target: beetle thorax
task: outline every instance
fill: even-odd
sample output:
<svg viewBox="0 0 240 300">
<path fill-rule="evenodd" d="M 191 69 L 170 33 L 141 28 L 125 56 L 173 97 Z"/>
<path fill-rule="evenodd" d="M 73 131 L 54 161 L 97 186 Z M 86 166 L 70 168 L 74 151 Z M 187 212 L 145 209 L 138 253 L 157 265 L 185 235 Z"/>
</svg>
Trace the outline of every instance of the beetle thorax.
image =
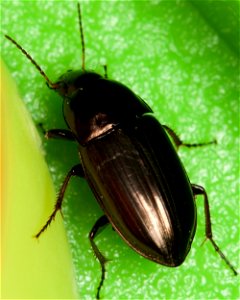
<svg viewBox="0 0 240 300">
<path fill-rule="evenodd" d="M 75 105 L 74 110 L 66 98 L 63 107 L 64 117 L 66 122 L 68 126 L 71 130 L 80 144 L 84 145 L 93 139 L 100 137 L 109 131 L 110 131 L 116 126 L 118 122 L 111 116 L 105 112 L 96 110 L 92 108 L 87 107 L 86 103 L 79 107 L 79 110 Z M 71 102 L 74 102 L 73 98 Z"/>
</svg>

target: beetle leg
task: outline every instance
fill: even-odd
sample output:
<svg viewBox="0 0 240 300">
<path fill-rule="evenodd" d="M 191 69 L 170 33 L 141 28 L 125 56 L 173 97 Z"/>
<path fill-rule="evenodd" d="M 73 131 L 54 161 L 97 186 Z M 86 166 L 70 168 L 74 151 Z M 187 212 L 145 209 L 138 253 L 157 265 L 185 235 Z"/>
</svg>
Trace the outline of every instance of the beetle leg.
<svg viewBox="0 0 240 300">
<path fill-rule="evenodd" d="M 42 123 L 39 123 L 38 125 L 41 129 L 43 133 L 47 139 L 53 138 L 58 139 L 62 139 L 66 140 L 75 141 L 75 138 L 73 134 L 70 130 L 62 129 L 51 129 L 46 131 Z"/>
<path fill-rule="evenodd" d="M 172 138 L 177 148 L 181 147 L 179 146 L 192 147 L 199 147 L 208 145 L 213 144 L 217 144 L 217 141 L 215 140 L 209 142 L 201 143 L 187 143 L 183 142 L 175 132 L 169 127 L 165 125 L 163 125 L 164 128 Z"/>
<path fill-rule="evenodd" d="M 209 203 L 207 194 L 204 188 L 201 186 L 194 184 L 192 184 L 192 190 L 194 195 L 203 195 L 204 199 L 205 220 L 205 229 L 206 241 L 208 238 L 212 244 L 214 248 L 216 251 L 229 267 L 233 272 L 235 276 L 236 275 L 238 274 L 237 272 L 225 255 L 223 253 L 215 242 L 213 238 L 211 222 L 210 211 Z"/>
<path fill-rule="evenodd" d="M 101 287 L 102 287 L 104 282 L 106 269 L 105 268 L 105 264 L 107 263 L 108 259 L 102 255 L 102 254 L 98 248 L 94 241 L 94 239 L 97 235 L 98 234 L 100 229 L 105 226 L 109 223 L 109 221 L 105 215 L 103 215 L 98 219 L 91 230 L 91 231 L 89 234 L 90 243 L 96 257 L 99 261 L 101 266 L 102 273 L 100 282 L 97 289 L 96 299 L 100 299 L 100 293 Z"/>
<path fill-rule="evenodd" d="M 52 129 L 45 132 L 45 136 L 48 140 L 49 138 L 62 139 L 71 141 L 75 141 L 75 138 L 73 134 L 70 130 L 60 129 Z"/>
<path fill-rule="evenodd" d="M 59 192 L 58 195 L 53 212 L 52 213 L 45 224 L 35 236 L 37 238 L 44 232 L 54 219 L 56 215 L 56 213 L 60 210 L 61 212 L 61 208 L 65 192 L 70 179 L 72 178 L 70 177 L 77 176 L 84 177 L 84 172 L 81 164 L 79 164 L 72 167 L 72 168 L 68 173 L 64 180 Z"/>
</svg>

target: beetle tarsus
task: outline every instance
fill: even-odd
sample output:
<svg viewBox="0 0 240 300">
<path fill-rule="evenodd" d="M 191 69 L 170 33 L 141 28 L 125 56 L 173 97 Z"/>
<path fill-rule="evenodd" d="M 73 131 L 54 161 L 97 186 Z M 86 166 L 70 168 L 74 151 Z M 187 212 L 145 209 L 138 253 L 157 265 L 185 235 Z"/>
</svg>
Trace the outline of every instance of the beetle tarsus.
<svg viewBox="0 0 240 300">
<path fill-rule="evenodd" d="M 228 259 L 223 253 L 219 247 L 216 243 L 213 238 L 211 222 L 210 210 L 208 198 L 207 194 L 204 188 L 201 186 L 194 184 L 192 184 L 192 187 L 193 193 L 195 196 L 199 195 L 203 195 L 204 197 L 204 201 L 205 221 L 205 239 L 202 244 L 207 240 L 209 240 L 213 246 L 215 250 L 219 255 L 225 262 L 235 275 L 238 275 L 237 271 L 235 269 Z"/>
<path fill-rule="evenodd" d="M 38 233 L 33 237 L 38 238 L 39 238 L 39 237 L 47 228 L 55 218 L 57 211 L 61 208 L 57 208 L 56 204 L 53 212 L 50 216 L 45 224 Z"/>
<path fill-rule="evenodd" d="M 173 141 L 177 148 L 177 150 L 180 146 L 184 146 L 190 148 L 196 147 L 200 147 L 209 145 L 213 144 L 217 144 L 217 142 L 215 138 L 214 140 L 209 142 L 195 143 L 187 143 L 183 142 L 177 134 L 171 128 L 166 125 L 163 125 L 164 128 L 171 137 Z"/>
<path fill-rule="evenodd" d="M 104 215 L 99 218 L 94 225 L 90 233 L 89 234 L 90 243 L 96 257 L 100 263 L 101 267 L 101 277 L 97 290 L 96 299 L 100 299 L 100 291 L 103 285 L 105 279 L 105 275 L 106 271 L 105 264 L 109 261 L 100 251 L 94 241 L 94 239 L 98 234 L 100 230 L 101 229 L 109 223 L 109 222 L 106 216 Z"/>
<path fill-rule="evenodd" d="M 230 262 L 226 257 L 218 246 L 212 238 L 208 238 L 212 244 L 214 248 L 216 251 L 225 262 L 229 267 L 231 269 L 235 276 L 239 274 L 238 273 Z"/>
<path fill-rule="evenodd" d="M 181 144 L 178 145 L 178 147 L 183 146 L 190 148 L 196 147 L 200 147 L 214 144 L 217 144 L 217 141 L 215 140 L 212 141 L 199 143 L 186 143 L 181 141 Z"/>
<path fill-rule="evenodd" d="M 84 177 L 84 172 L 81 164 L 77 164 L 79 165 L 76 165 L 70 170 L 65 178 L 63 183 L 58 194 L 58 196 L 55 205 L 54 210 L 50 216 L 45 224 L 35 236 L 37 239 L 43 233 L 55 218 L 57 212 L 60 211 L 61 211 L 62 204 L 65 192 L 68 185 L 70 179 L 74 176 Z"/>
</svg>

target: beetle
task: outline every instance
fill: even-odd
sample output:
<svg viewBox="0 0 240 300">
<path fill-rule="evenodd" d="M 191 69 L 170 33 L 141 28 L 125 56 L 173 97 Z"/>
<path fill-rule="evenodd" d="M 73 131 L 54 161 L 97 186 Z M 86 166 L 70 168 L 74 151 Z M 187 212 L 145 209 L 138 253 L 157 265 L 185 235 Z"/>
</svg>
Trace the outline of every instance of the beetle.
<svg viewBox="0 0 240 300">
<path fill-rule="evenodd" d="M 46 132 L 47 138 L 59 138 L 77 142 L 79 147 L 79 154 L 81 163 L 71 168 L 66 177 L 60 189 L 53 212 L 45 224 L 36 235 L 36 239 L 43 233 L 53 220 L 56 214 L 61 208 L 67 186 L 73 176 L 84 177 L 87 181 L 104 213 L 96 222 L 89 234 L 91 246 L 101 266 L 101 279 L 97 289 L 96 298 L 100 299 L 100 292 L 104 282 L 106 271 L 105 267 L 107 259 L 100 251 L 93 240 L 102 228 L 109 223 L 128 245 L 141 255 L 150 260 L 165 266 L 174 267 L 181 265 L 184 261 L 190 249 L 195 234 L 197 222 L 195 196 L 203 195 L 204 202 L 206 226 L 205 235 L 219 255 L 226 263 L 236 276 L 237 272 L 213 239 L 208 197 L 204 188 L 196 184 L 191 184 L 175 148 L 180 146 L 193 147 L 203 146 L 216 143 L 216 141 L 192 144 L 184 143 L 170 127 L 161 124 L 154 116 L 152 109 L 139 97 L 127 87 L 121 83 L 108 78 L 106 65 L 104 68 L 104 76 L 85 69 L 85 47 L 80 4 L 78 4 L 78 14 L 82 51 L 82 65 L 81 70 L 71 70 L 61 76 L 57 82 L 52 82 L 33 58 L 10 36 L 5 35 L 31 62 L 45 79 L 49 87 L 57 92 L 63 98 L 63 115 L 68 129 L 53 129 Z"/>
</svg>

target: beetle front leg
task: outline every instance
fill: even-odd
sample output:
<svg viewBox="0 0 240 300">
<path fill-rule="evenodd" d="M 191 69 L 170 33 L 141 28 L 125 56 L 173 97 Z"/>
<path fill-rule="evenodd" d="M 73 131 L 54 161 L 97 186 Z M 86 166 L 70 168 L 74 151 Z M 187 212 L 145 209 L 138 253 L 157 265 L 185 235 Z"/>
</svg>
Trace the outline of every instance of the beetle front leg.
<svg viewBox="0 0 240 300">
<path fill-rule="evenodd" d="M 73 134 L 70 130 L 62 129 L 52 129 L 45 132 L 45 137 L 48 139 L 52 138 L 57 139 L 62 139 L 71 141 L 75 141 L 75 138 Z"/>
<path fill-rule="evenodd" d="M 199 147 L 208 145 L 213 144 L 217 144 L 217 141 L 215 140 L 209 142 L 201 143 L 187 143 L 183 142 L 175 132 L 169 127 L 165 125 L 163 125 L 164 128 L 172 138 L 177 148 L 179 148 L 181 146 L 190 147 L 188 148 L 195 147 Z"/>
<path fill-rule="evenodd" d="M 75 141 L 75 138 L 73 134 L 70 130 L 64 129 L 55 129 L 45 130 L 42 123 L 41 122 L 38 126 L 40 127 L 43 133 L 47 139 L 53 138 L 54 139 L 62 139 L 71 141 Z"/>
<path fill-rule="evenodd" d="M 97 235 L 98 234 L 100 229 L 105 226 L 109 223 L 109 221 L 105 215 L 99 218 L 94 225 L 90 233 L 89 234 L 90 243 L 96 257 L 99 261 L 101 266 L 102 273 L 101 275 L 101 279 L 97 289 L 96 299 L 100 299 L 100 293 L 101 287 L 102 287 L 104 282 L 106 269 L 105 268 L 105 264 L 107 263 L 108 259 L 105 258 L 107 257 L 104 257 L 98 248 L 94 241 L 94 239 Z"/>
<path fill-rule="evenodd" d="M 216 251 L 229 267 L 233 272 L 235 276 L 236 275 L 238 274 L 237 272 L 230 262 L 220 249 L 216 243 L 213 238 L 211 222 L 210 210 L 208 198 L 207 194 L 204 188 L 201 186 L 194 184 L 192 184 L 192 189 L 194 196 L 201 195 L 203 195 L 204 199 L 204 203 L 205 219 L 205 232 L 206 238 L 205 240 L 209 239 L 213 246 Z"/>
<path fill-rule="evenodd" d="M 45 224 L 35 236 L 37 238 L 44 232 L 54 219 L 56 215 L 56 213 L 60 210 L 61 212 L 61 208 L 65 192 L 68 185 L 70 179 L 74 176 L 84 177 L 84 172 L 81 164 L 79 164 L 72 167 L 72 168 L 68 173 L 64 180 L 59 192 L 58 195 L 53 212 L 52 213 Z"/>
</svg>

